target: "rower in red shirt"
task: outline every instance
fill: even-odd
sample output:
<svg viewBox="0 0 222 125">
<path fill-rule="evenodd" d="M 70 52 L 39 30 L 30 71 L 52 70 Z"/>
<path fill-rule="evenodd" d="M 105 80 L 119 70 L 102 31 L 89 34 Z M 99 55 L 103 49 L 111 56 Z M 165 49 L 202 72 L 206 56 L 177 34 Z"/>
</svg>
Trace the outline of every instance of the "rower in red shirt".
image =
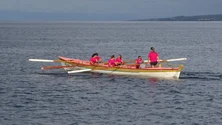
<svg viewBox="0 0 222 125">
<path fill-rule="evenodd" d="M 136 68 L 139 68 L 141 63 L 143 63 L 142 57 L 140 56 L 138 56 L 138 57 L 135 61 Z"/>
<path fill-rule="evenodd" d="M 93 65 L 97 64 L 102 62 L 100 57 L 99 57 L 98 53 L 94 53 L 91 57 L 90 60 L 90 64 Z"/>
<path fill-rule="evenodd" d="M 115 57 L 113 54 L 108 61 L 108 65 L 111 66 L 111 67 L 116 66 L 116 62 Z"/>
<path fill-rule="evenodd" d="M 98 62 L 97 59 L 97 54 L 95 53 L 91 56 L 90 60 L 90 64 L 93 65 L 94 65 Z"/>
<path fill-rule="evenodd" d="M 99 55 L 97 54 L 99 53 L 95 53 L 96 57 L 95 57 L 97 61 L 97 63 L 101 63 L 102 61 Z"/>
<path fill-rule="evenodd" d="M 122 61 L 122 57 L 119 53 L 119 55 L 115 60 L 117 66 L 120 65 L 124 64 L 123 59 Z"/>
</svg>

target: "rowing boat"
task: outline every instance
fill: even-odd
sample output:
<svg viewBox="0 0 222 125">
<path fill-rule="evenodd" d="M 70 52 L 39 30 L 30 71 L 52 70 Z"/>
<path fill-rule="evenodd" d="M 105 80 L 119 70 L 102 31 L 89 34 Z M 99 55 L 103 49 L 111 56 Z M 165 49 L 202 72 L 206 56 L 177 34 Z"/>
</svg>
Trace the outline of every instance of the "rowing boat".
<svg viewBox="0 0 222 125">
<path fill-rule="evenodd" d="M 138 68 L 137 69 L 135 65 L 126 65 L 110 67 L 107 63 L 98 63 L 100 64 L 91 65 L 89 61 L 85 60 L 76 59 L 59 56 L 59 61 L 60 59 L 61 64 L 68 73 L 90 72 L 91 72 L 107 74 L 122 75 L 127 75 L 143 77 L 147 77 L 166 78 L 171 78 L 178 79 L 183 68 L 183 65 L 179 65 L 175 67 L 161 67 L 153 68 L 145 66 Z M 70 66 L 73 66 L 71 69 Z"/>
</svg>

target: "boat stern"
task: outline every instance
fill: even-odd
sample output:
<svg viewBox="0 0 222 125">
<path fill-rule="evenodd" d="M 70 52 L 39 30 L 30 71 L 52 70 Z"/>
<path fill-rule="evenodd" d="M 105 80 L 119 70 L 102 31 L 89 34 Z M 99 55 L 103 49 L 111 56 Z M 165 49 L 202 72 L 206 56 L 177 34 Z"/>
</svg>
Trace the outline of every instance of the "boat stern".
<svg viewBox="0 0 222 125">
<path fill-rule="evenodd" d="M 182 65 L 180 65 L 177 71 L 174 76 L 174 78 L 179 79 L 180 75 L 181 72 L 184 66 Z"/>
</svg>

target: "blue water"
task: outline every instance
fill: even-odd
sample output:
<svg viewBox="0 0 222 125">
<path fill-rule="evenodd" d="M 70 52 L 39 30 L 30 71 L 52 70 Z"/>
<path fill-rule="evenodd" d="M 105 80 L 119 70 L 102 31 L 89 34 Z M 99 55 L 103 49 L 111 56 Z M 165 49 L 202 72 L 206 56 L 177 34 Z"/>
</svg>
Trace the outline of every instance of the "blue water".
<svg viewBox="0 0 222 125">
<path fill-rule="evenodd" d="M 179 124 L 188 125 L 222 125 L 222 57 L 222 22 L 0 22 L 0 121 L 0 125 L 88 125 L 175 125 Z M 141 78 L 121 76 L 115 76 L 91 73 L 82 73 L 69 75 L 61 69 L 42 71 L 39 69 L 43 66 L 60 65 L 56 63 L 50 63 L 28 62 L 28 58 L 57 59 L 58 56 L 63 56 L 88 60 L 92 53 L 98 52 L 105 62 L 111 54 L 122 54 L 124 59 L 134 59 L 140 54 L 145 60 L 151 46 L 155 47 L 161 59 L 181 58 L 186 57 L 187 61 L 175 62 L 185 65 L 179 80 L 172 80 L 149 78 L 145 79 Z"/>
</svg>

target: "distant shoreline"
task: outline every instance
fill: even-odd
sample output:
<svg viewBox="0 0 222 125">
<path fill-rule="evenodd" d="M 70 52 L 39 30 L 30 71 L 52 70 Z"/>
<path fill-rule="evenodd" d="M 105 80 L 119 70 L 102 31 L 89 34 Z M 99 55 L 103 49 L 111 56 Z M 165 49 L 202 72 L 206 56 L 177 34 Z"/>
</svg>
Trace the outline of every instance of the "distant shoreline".
<svg viewBox="0 0 222 125">
<path fill-rule="evenodd" d="M 83 13 L 54 13 L 46 12 L 48 13 L 38 12 L 26 12 L 6 11 L 0 11 L 0 22 L 22 22 L 26 21 L 31 22 L 40 22 L 38 21 L 48 22 L 52 21 L 59 22 L 71 22 L 75 21 L 82 22 L 111 22 L 109 21 L 115 22 L 119 22 L 126 21 L 130 22 L 135 21 L 222 21 L 222 14 L 201 15 L 187 16 L 179 16 L 159 18 L 151 18 L 139 19 L 132 15 L 131 16 L 122 14 L 116 15 L 116 17 L 112 17 L 111 15 L 103 14 L 102 15 L 96 14 L 89 16 L 87 14 Z"/>
<path fill-rule="evenodd" d="M 188 16 L 177 16 L 165 18 L 157 18 L 149 19 L 145 19 L 131 20 L 132 21 L 222 21 L 222 14 L 215 14 L 211 15 L 204 15 Z"/>
</svg>

